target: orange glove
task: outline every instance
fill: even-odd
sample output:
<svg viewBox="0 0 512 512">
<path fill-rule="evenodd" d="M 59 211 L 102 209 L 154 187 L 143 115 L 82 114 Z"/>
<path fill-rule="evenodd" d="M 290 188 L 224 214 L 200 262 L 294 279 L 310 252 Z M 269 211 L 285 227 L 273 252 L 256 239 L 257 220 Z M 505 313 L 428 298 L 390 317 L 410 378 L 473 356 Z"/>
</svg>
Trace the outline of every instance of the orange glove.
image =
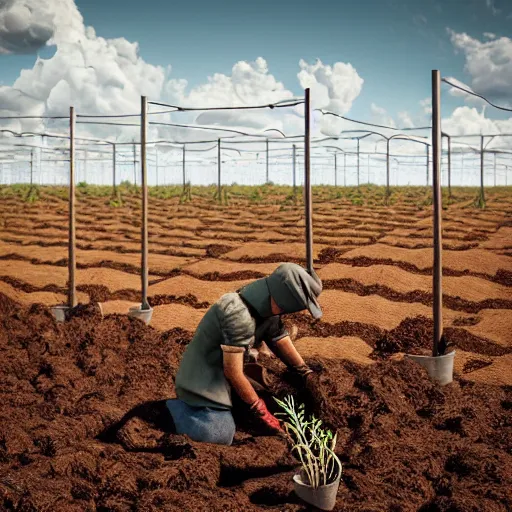
<svg viewBox="0 0 512 512">
<path fill-rule="evenodd" d="M 283 429 L 280 427 L 279 420 L 269 412 L 264 401 L 260 397 L 257 401 L 252 404 L 250 409 L 257 418 L 262 422 L 270 429 L 275 432 L 283 432 Z"/>
</svg>

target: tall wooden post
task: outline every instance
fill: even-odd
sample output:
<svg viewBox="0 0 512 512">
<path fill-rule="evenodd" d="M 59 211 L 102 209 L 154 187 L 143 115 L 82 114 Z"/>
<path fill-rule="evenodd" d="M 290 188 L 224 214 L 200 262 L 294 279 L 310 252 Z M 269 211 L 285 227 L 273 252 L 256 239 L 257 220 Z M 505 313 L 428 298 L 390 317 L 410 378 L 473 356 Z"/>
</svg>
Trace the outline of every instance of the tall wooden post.
<svg viewBox="0 0 512 512">
<path fill-rule="evenodd" d="M 141 162 L 141 175 L 142 197 L 142 248 L 141 269 L 142 291 L 141 310 L 147 310 L 151 309 L 147 299 L 148 289 L 148 197 L 147 174 L 147 158 L 146 149 L 148 125 L 147 110 L 147 97 L 143 96 L 141 98 L 141 146 L 140 150 Z"/>
<path fill-rule="evenodd" d="M 357 139 L 357 187 L 361 186 L 360 185 L 360 141 L 361 140 Z"/>
<path fill-rule="evenodd" d="M 481 139 L 480 158 L 480 194 L 481 206 L 485 205 L 484 179 L 484 135 L 479 138 Z"/>
<path fill-rule="evenodd" d="M 32 148 L 31 152 L 30 169 L 30 186 L 32 189 L 33 183 L 33 163 L 34 151 Z"/>
<path fill-rule="evenodd" d="M 426 146 L 426 185 L 428 188 L 429 184 L 429 168 L 430 152 L 430 148 L 427 144 Z"/>
<path fill-rule="evenodd" d="M 387 138 L 387 143 L 386 164 L 386 197 L 389 198 L 390 194 L 390 140 L 391 139 Z"/>
<path fill-rule="evenodd" d="M 451 190 L 451 138 L 448 134 L 447 136 L 448 146 L 448 185 L 449 197 L 451 198 L 452 195 Z"/>
<path fill-rule="evenodd" d="M 75 136 L 76 116 L 74 107 L 70 107 L 70 165 L 69 188 L 69 224 L 68 257 L 68 307 L 72 308 L 77 305 L 76 292 L 76 254 L 75 250 L 76 244 L 75 202 Z"/>
<path fill-rule="evenodd" d="M 158 188 L 158 172 L 159 168 L 158 153 L 158 147 L 159 146 L 155 145 L 155 161 L 156 177 L 155 175 L 156 181 L 156 185 Z"/>
<path fill-rule="evenodd" d="M 306 241 L 306 254 L 307 268 L 309 272 L 313 272 L 313 242 L 312 219 L 312 205 L 310 165 L 310 116 L 311 112 L 310 107 L 310 90 L 308 87 L 305 91 L 305 159 L 304 163 L 305 173 L 304 185 L 305 189 L 305 211 L 306 231 L 305 235 Z"/>
<path fill-rule="evenodd" d="M 186 184 L 186 146 L 184 143 L 182 150 L 182 164 L 183 184 L 183 190 L 185 190 Z"/>
<path fill-rule="evenodd" d="M 117 191 L 116 184 L 116 143 L 112 144 L 112 154 L 113 182 L 113 195 L 116 195 Z"/>
<path fill-rule="evenodd" d="M 269 183 L 269 141 L 270 140 L 266 139 L 266 183 Z"/>
<path fill-rule="evenodd" d="M 219 137 L 218 142 L 218 200 L 220 204 L 222 202 L 221 189 L 221 140 Z"/>
<path fill-rule="evenodd" d="M 292 160 L 293 178 L 293 192 L 295 196 L 296 194 L 296 146 L 294 143 L 292 152 L 292 156 L 293 162 Z"/>
<path fill-rule="evenodd" d="M 368 153 L 367 158 L 367 171 L 368 173 L 367 184 L 370 184 L 370 156 Z"/>
<path fill-rule="evenodd" d="M 88 156 L 88 151 L 89 150 L 85 149 L 84 154 L 84 182 L 87 183 L 87 174 Z"/>
<path fill-rule="evenodd" d="M 432 133 L 433 155 L 433 207 L 434 211 L 433 226 L 433 232 L 434 236 L 433 243 L 434 250 L 433 273 L 433 313 L 434 325 L 433 356 L 439 356 L 439 346 L 443 333 L 442 304 L 442 212 L 441 177 L 440 171 L 441 165 L 441 123 L 440 100 L 440 74 L 438 70 L 432 70 Z"/>
<path fill-rule="evenodd" d="M 337 153 L 335 153 L 334 156 L 334 184 L 336 188 L 337 186 Z"/>
<path fill-rule="evenodd" d="M 344 170 L 343 168 L 344 172 L 344 187 L 346 187 L 346 153 L 344 153 Z"/>
<path fill-rule="evenodd" d="M 494 182 L 494 186 L 495 188 L 497 183 L 496 180 L 496 153 L 494 152 Z"/>
<path fill-rule="evenodd" d="M 137 159 L 136 150 L 136 145 L 137 144 L 133 143 L 133 162 L 134 180 L 134 185 L 136 185 L 136 157 Z"/>
</svg>

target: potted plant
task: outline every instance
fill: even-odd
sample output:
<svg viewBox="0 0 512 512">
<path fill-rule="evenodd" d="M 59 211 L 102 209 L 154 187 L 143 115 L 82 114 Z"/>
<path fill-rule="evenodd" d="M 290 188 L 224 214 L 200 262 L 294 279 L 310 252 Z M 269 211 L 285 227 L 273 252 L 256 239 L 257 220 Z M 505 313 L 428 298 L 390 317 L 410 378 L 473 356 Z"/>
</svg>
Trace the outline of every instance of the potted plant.
<svg viewBox="0 0 512 512">
<path fill-rule="evenodd" d="M 292 451 L 297 453 L 302 465 L 301 471 L 293 477 L 295 493 L 306 502 L 315 506 L 320 509 L 329 511 L 334 508 L 342 472 L 342 463 L 334 452 L 337 440 L 337 435 L 322 427 L 322 421 L 312 415 L 308 421 L 305 415 L 305 408 L 302 403 L 297 409 L 292 395 L 283 400 L 275 399 L 278 404 L 284 411 L 276 414 L 284 418 L 284 427 L 292 444 Z"/>
</svg>

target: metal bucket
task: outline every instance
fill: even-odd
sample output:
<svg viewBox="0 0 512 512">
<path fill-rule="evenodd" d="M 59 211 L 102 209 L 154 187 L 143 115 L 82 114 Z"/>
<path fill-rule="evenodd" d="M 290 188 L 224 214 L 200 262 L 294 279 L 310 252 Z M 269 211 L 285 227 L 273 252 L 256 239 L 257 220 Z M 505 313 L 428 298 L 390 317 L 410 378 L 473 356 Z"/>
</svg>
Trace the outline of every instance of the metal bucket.
<svg viewBox="0 0 512 512">
<path fill-rule="evenodd" d="M 66 313 L 70 308 L 67 306 L 61 305 L 57 305 L 59 306 L 54 306 L 49 309 L 57 322 L 65 322 L 66 318 Z"/>
<path fill-rule="evenodd" d="M 336 499 L 340 483 L 341 475 L 341 471 L 340 473 L 335 481 L 327 485 L 320 486 L 316 489 L 305 483 L 303 479 L 305 476 L 302 470 L 301 472 L 293 476 L 294 490 L 298 497 L 304 501 L 322 510 L 329 511 L 333 510 L 336 503 Z"/>
<path fill-rule="evenodd" d="M 427 371 L 431 379 L 436 381 L 441 385 L 445 385 L 451 383 L 453 380 L 453 373 L 455 350 L 447 354 L 439 356 L 427 356 L 406 354 L 405 357 L 411 359 L 427 369 Z"/>
<path fill-rule="evenodd" d="M 130 307 L 128 314 L 131 318 L 136 318 L 142 321 L 148 326 L 150 322 L 152 317 L 153 312 L 153 308 L 145 309 L 141 309 L 141 306 L 133 306 L 135 307 Z"/>
</svg>

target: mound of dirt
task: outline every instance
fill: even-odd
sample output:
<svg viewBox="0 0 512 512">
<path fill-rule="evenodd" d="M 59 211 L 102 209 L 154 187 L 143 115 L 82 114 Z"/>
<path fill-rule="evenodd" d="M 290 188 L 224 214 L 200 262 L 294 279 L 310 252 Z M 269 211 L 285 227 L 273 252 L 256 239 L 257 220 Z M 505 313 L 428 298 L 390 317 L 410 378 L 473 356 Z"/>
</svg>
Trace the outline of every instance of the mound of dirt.
<svg viewBox="0 0 512 512">
<path fill-rule="evenodd" d="M 240 428 L 231 447 L 200 444 L 168 432 L 164 399 L 174 396 L 174 378 L 182 352 L 192 334 L 177 328 L 162 334 L 130 317 L 113 315 L 102 318 L 94 305 L 75 309 L 65 324 L 57 324 L 46 307 L 23 308 L 0 295 L 0 399 L 0 509 L 10 511 L 200 511 L 306 510 L 292 491 L 291 478 L 298 466 L 283 438 L 253 435 Z M 435 387 L 422 368 L 410 361 L 381 361 L 366 367 L 340 360 L 309 360 L 317 372 L 308 391 L 299 386 L 276 359 L 264 358 L 274 395 L 293 394 L 339 434 L 338 452 L 345 466 L 337 503 L 337 511 L 465 511 L 473 510 L 508 511 L 512 506 L 512 390 L 461 381 L 443 388 Z"/>
<path fill-rule="evenodd" d="M 423 316 L 404 319 L 396 328 L 389 331 L 385 331 L 375 344 L 374 357 L 385 357 L 398 352 L 429 355 L 431 351 L 434 327 L 433 320 Z M 449 351 L 453 348 L 459 348 L 464 351 L 493 356 L 500 356 L 510 353 L 512 349 L 496 344 L 489 340 L 475 336 L 466 330 L 456 327 L 449 327 L 444 329 L 441 343 Z"/>
</svg>

